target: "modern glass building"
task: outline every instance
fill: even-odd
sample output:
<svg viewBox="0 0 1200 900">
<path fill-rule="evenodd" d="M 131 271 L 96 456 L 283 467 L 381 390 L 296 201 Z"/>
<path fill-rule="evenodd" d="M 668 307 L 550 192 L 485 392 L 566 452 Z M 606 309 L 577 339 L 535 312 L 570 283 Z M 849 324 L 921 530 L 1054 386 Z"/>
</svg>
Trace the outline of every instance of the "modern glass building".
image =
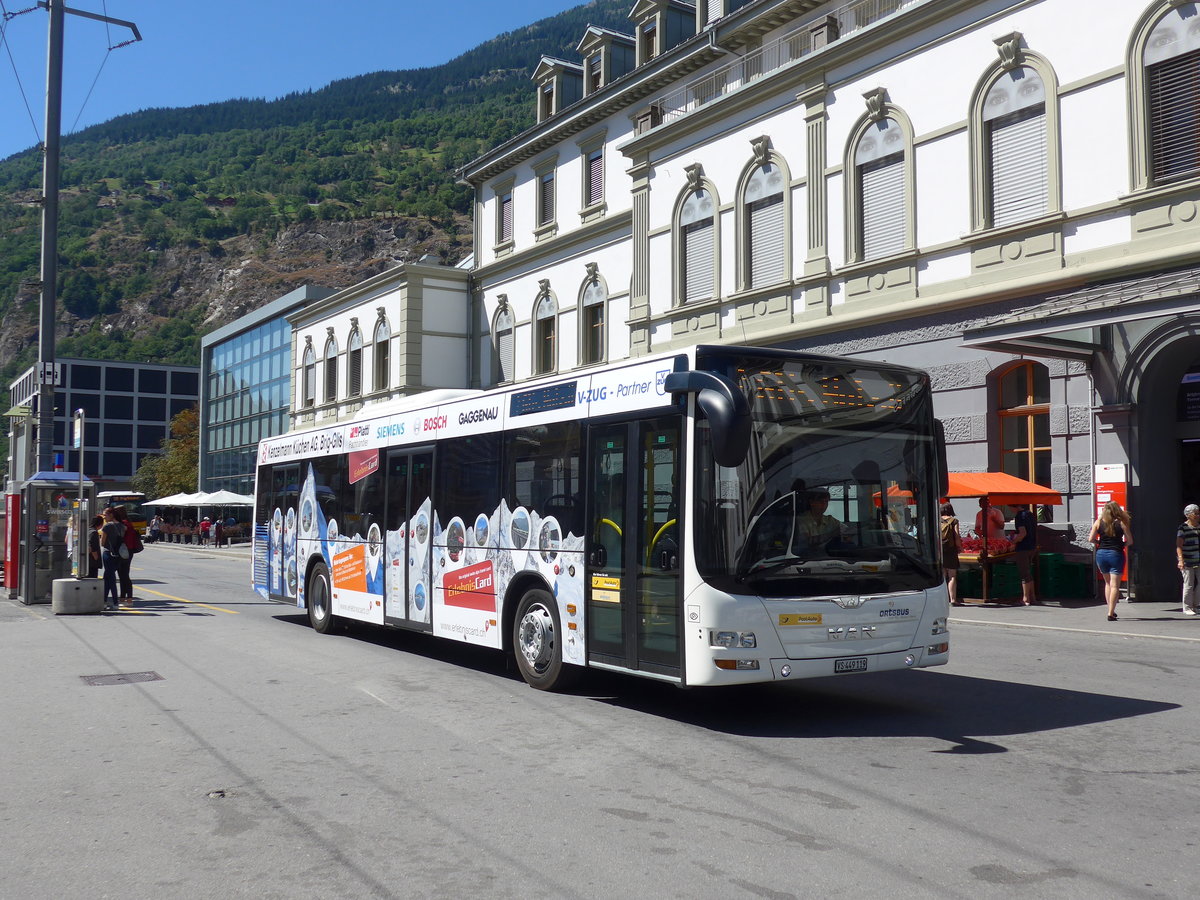
<svg viewBox="0 0 1200 900">
<path fill-rule="evenodd" d="M 225 489 L 241 494 L 253 493 L 258 441 L 288 431 L 291 392 L 291 355 L 292 329 L 287 317 L 293 310 L 335 293 L 331 290 L 305 285 L 202 338 L 199 490 L 209 492 Z"/>
</svg>

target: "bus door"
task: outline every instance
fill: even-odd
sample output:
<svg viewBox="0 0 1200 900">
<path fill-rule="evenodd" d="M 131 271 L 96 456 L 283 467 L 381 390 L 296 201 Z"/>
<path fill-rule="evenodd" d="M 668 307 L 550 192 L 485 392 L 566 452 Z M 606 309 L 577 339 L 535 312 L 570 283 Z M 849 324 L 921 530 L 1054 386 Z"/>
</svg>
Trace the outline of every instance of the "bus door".
<svg viewBox="0 0 1200 900">
<path fill-rule="evenodd" d="M 587 620 L 589 661 L 676 676 L 681 671 L 680 647 L 679 506 L 682 471 L 680 419 L 674 415 L 626 423 L 589 426 L 587 496 L 591 498 L 588 541 Z"/>
<path fill-rule="evenodd" d="M 297 579 L 296 558 L 296 530 L 295 526 L 299 493 L 300 468 L 298 464 L 276 465 L 272 471 L 271 497 L 266 510 L 267 516 L 269 583 L 269 593 L 272 599 L 295 600 Z"/>
<path fill-rule="evenodd" d="M 386 564 L 384 591 L 385 599 L 384 618 L 386 623 L 425 630 L 431 630 L 430 604 L 432 599 L 431 562 L 432 512 L 430 506 L 433 461 L 431 451 L 394 450 L 387 453 L 385 473 L 386 509 L 386 527 L 384 557 Z"/>
</svg>

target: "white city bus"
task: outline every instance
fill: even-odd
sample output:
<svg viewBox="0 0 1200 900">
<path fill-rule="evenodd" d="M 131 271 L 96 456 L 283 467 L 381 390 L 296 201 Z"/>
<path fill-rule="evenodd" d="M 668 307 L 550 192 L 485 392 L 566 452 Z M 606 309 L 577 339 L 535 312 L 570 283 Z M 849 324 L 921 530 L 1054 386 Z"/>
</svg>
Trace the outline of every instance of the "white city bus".
<svg viewBox="0 0 1200 900">
<path fill-rule="evenodd" d="M 938 506 L 945 466 L 940 427 L 933 417 L 928 375 L 893 365 L 756 348 L 700 346 L 677 353 L 489 391 L 440 391 L 366 408 L 356 420 L 263 440 L 258 456 L 253 585 L 263 597 L 298 605 L 318 632 L 327 633 L 339 619 L 413 630 L 513 653 L 524 679 L 538 689 L 560 688 L 589 666 L 691 686 L 723 685 L 941 665 L 948 661 L 948 599 L 941 575 Z"/>
</svg>

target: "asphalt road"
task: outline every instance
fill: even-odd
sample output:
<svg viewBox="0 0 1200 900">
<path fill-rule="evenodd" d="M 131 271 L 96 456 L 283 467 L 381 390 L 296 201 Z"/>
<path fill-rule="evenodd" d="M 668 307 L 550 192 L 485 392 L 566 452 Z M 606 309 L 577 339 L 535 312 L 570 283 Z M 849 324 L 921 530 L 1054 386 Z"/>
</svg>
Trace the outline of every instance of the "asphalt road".
<svg viewBox="0 0 1200 900">
<path fill-rule="evenodd" d="M 0 748 L 7 775 L 0 796 L 0 898 L 437 898 L 1192 897 L 1198 881 L 1200 627 L 1164 613 L 1158 633 L 1104 632 L 1096 609 L 1049 612 L 1026 628 L 996 611 L 971 610 L 952 632 L 952 664 L 941 669 L 724 691 L 687 690 L 599 673 L 571 695 L 534 692 L 498 654 L 415 635 L 360 630 L 320 637 L 294 609 L 260 602 L 249 592 L 246 554 L 152 547 L 135 560 L 136 609 L 111 615 L 70 617 L 0 599 Z M 159 680 L 88 684 L 84 677 L 153 673 Z"/>
</svg>

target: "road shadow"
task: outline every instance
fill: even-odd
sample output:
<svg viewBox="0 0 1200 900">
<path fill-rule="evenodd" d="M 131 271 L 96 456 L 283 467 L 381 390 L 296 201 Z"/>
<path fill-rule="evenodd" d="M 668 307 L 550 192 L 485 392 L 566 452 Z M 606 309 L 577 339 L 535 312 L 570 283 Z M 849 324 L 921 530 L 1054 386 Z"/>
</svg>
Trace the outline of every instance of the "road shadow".
<svg viewBox="0 0 1200 900">
<path fill-rule="evenodd" d="M 994 740 L 997 736 L 1034 733 L 1160 713 L 1178 708 L 1178 704 L 970 677 L 934 670 L 904 671 L 813 679 L 786 684 L 766 684 L 684 690 L 672 685 L 599 670 L 587 670 L 580 684 L 566 695 L 615 706 L 730 735 L 773 738 L 888 737 L 925 737 L 943 740 L 949 746 L 932 752 L 972 755 L 1008 752 L 1006 747 Z M 408 653 L 486 675 L 522 681 L 511 654 L 413 632 L 339 623 L 338 634 L 355 640 Z M 280 622 L 309 627 L 305 614 L 274 615 Z"/>
<path fill-rule="evenodd" d="M 882 737 L 930 737 L 944 740 L 951 746 L 933 752 L 971 755 L 1007 752 L 1007 748 L 994 740 L 997 736 L 1035 733 L 1164 712 L 1178 708 L 1178 704 L 970 677 L 935 671 L 914 671 L 813 679 L 786 685 L 775 684 L 683 691 L 652 682 L 639 691 L 620 684 L 612 695 L 592 694 L 595 700 L 732 735 L 781 738 Z"/>
</svg>

